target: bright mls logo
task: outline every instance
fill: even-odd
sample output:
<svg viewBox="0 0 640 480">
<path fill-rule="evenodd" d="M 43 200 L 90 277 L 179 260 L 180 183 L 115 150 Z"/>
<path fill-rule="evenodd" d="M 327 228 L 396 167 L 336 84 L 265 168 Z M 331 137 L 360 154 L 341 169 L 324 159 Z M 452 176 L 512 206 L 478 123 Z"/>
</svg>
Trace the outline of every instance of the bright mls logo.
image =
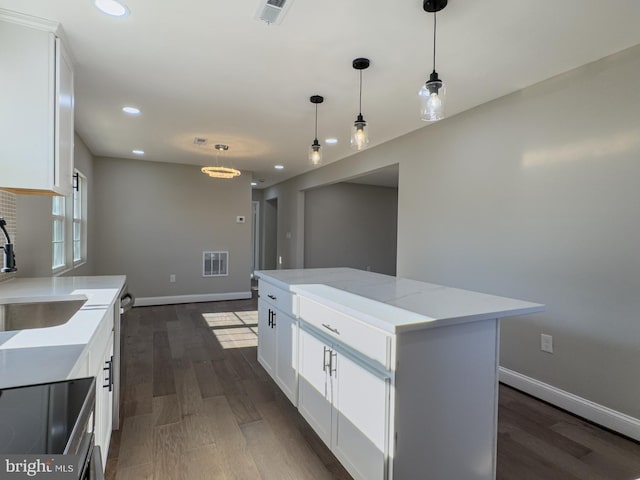
<svg viewBox="0 0 640 480">
<path fill-rule="evenodd" d="M 79 478 L 77 472 L 79 457 L 78 455 L 4 455 L 0 457 L 0 480 L 46 479 L 49 480 L 70 480 Z"/>
</svg>

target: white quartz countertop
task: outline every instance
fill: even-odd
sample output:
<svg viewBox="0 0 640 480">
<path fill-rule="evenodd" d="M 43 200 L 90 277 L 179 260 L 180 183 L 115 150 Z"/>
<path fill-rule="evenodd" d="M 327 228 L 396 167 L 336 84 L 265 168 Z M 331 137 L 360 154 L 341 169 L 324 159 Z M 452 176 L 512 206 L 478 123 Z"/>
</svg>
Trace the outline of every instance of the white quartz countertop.
<svg viewBox="0 0 640 480">
<path fill-rule="evenodd" d="M 4 332 L 0 332 L 0 388 L 62 380 L 67 377 L 93 336 L 112 303 L 119 298 L 126 282 L 126 276 L 88 276 L 76 277 L 17 278 L 0 283 L 0 304 L 86 298 L 86 302 L 66 323 L 52 327 Z"/>
<path fill-rule="evenodd" d="M 305 269 L 258 271 L 257 276 L 282 288 L 323 303 L 377 327 L 392 333 L 428 328 L 458 323 L 500 318 L 544 311 L 544 305 L 525 301 L 374 273 L 348 268 L 329 268 L 325 269 Z"/>
</svg>

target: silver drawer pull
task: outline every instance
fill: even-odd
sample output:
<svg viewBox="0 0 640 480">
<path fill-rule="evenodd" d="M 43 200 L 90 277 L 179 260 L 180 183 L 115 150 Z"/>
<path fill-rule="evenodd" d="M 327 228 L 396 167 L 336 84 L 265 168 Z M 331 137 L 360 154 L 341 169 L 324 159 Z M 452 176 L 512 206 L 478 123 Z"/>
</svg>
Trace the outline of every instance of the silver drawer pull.
<svg viewBox="0 0 640 480">
<path fill-rule="evenodd" d="M 338 330 L 339 329 L 337 329 L 333 327 L 328 324 L 323 323 L 322 326 L 329 330 L 338 335 L 340 334 Z"/>
</svg>

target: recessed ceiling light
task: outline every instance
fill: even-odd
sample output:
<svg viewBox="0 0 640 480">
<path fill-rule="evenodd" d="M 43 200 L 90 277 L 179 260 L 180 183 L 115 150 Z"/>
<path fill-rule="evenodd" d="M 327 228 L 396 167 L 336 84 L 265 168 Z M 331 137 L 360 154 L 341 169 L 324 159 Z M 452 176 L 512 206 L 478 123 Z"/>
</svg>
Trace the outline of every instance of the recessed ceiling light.
<svg viewBox="0 0 640 480">
<path fill-rule="evenodd" d="M 129 9 L 123 4 L 115 0 L 94 0 L 94 4 L 99 10 L 108 15 L 119 17 L 123 17 L 129 15 Z"/>
<path fill-rule="evenodd" d="M 132 153 L 136 155 L 144 155 L 145 152 L 143 150 L 135 149 L 131 151 L 133 152 Z"/>
<path fill-rule="evenodd" d="M 338 143 L 338 139 L 336 138 L 327 138 L 326 140 L 325 138 L 325 143 L 328 144 L 333 145 Z"/>
<path fill-rule="evenodd" d="M 283 170 L 284 168 L 284 166 L 282 165 L 276 165 L 273 167 L 277 170 Z"/>
<path fill-rule="evenodd" d="M 252 183 L 251 181 L 251 186 L 257 186 L 257 182 L 253 181 Z"/>
<path fill-rule="evenodd" d="M 128 114 L 131 115 L 138 115 L 141 113 L 140 109 L 135 107 L 130 106 L 126 106 L 122 108 L 122 110 L 123 112 Z"/>
</svg>

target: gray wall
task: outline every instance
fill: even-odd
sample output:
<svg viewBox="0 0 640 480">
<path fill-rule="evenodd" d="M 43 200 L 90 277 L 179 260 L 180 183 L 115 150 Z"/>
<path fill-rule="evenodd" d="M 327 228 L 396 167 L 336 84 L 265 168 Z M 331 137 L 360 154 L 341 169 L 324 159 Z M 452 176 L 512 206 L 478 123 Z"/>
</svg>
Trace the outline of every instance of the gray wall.
<svg viewBox="0 0 640 480">
<path fill-rule="evenodd" d="M 246 174 L 231 180 L 213 179 L 201 173 L 198 167 L 174 164 L 107 158 L 97 158 L 94 165 L 96 178 L 96 217 L 100 222 L 94 226 L 96 235 L 94 247 L 98 274 L 127 274 L 129 290 L 138 297 L 250 292 L 250 251 L 251 223 L 236 224 L 236 215 L 251 219 L 251 194 L 250 179 Z M 229 251 L 229 277 L 202 277 L 202 252 L 207 250 Z M 170 274 L 176 274 L 176 283 L 169 283 Z"/>
<path fill-rule="evenodd" d="M 633 48 L 528 88 L 266 190 L 265 198 L 278 198 L 280 216 L 278 230 L 279 244 L 287 267 L 302 266 L 304 204 L 299 198 L 300 190 L 333 182 L 400 161 L 397 275 L 545 303 L 547 312 L 503 321 L 501 365 L 640 419 L 640 349 L 640 295 L 640 187 L 640 88 L 640 47 Z M 554 335 L 555 354 L 540 352 L 541 332 Z M 294 232 L 288 245 L 281 235 L 287 230 Z"/>
<path fill-rule="evenodd" d="M 52 197 L 39 195 L 16 195 L 17 238 L 15 247 L 16 253 L 16 263 L 18 267 L 18 277 L 52 276 Z M 88 237 L 87 241 L 88 245 L 87 262 L 66 272 L 65 275 L 94 275 L 94 253 L 92 249 L 92 224 L 95 217 L 95 209 L 93 176 L 93 157 L 81 138 L 76 134 L 74 140 L 74 166 L 87 177 Z M 67 221 L 67 239 L 72 238 L 72 225 Z M 72 200 L 68 198 L 66 202 L 67 209 L 72 213 Z M 67 256 L 72 255 L 72 243 L 68 241 L 68 248 Z"/>
<path fill-rule="evenodd" d="M 349 183 L 339 183 L 332 185 L 309 190 L 305 192 L 305 205 L 304 220 L 305 224 L 304 267 L 309 268 L 332 267 L 350 267 L 392 275 L 396 273 L 397 227 L 398 189 Z"/>
</svg>

